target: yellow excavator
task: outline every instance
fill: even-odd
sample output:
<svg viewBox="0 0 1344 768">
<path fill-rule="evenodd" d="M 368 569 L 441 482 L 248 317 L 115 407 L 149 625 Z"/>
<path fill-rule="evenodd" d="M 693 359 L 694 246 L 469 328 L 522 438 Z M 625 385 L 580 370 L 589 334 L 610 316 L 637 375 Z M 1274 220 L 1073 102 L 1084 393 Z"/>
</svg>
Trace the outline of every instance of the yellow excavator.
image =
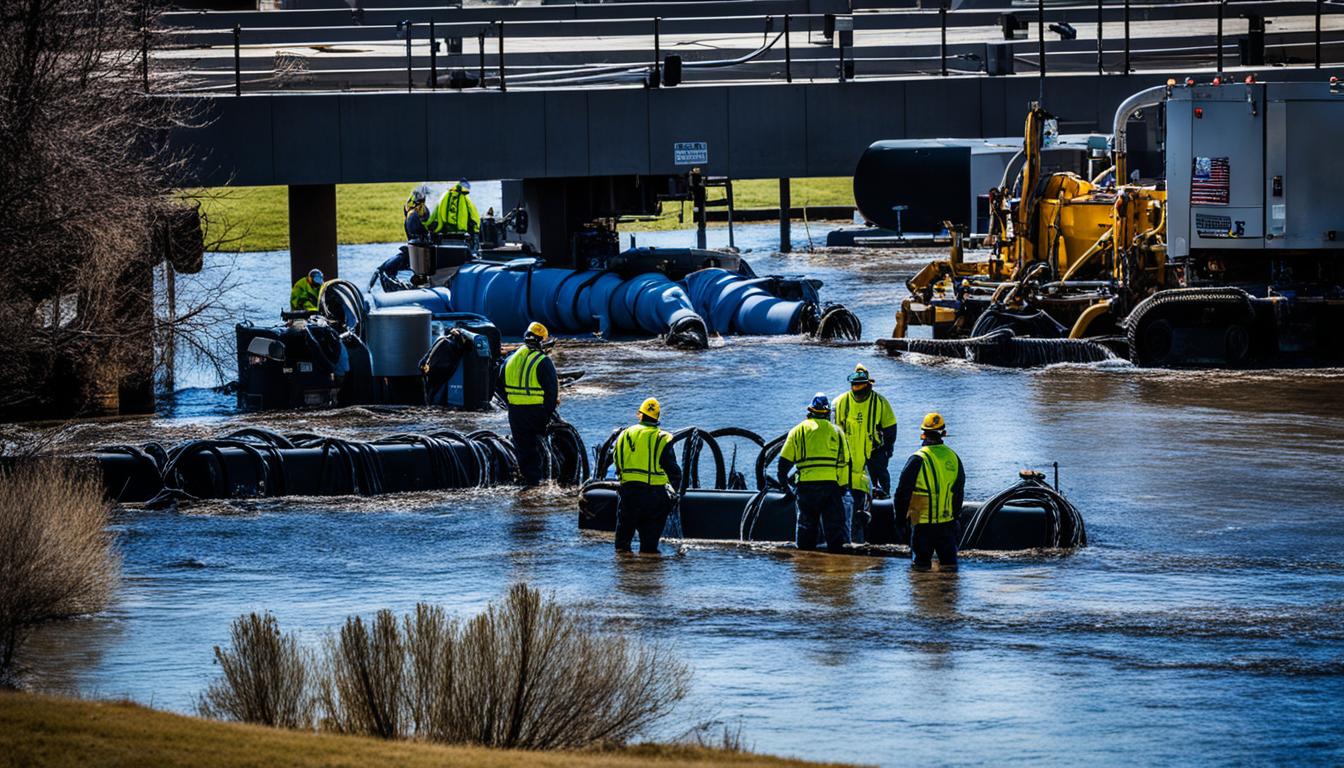
<svg viewBox="0 0 1344 768">
<path fill-rule="evenodd" d="M 948 258 L 930 263 L 909 279 L 892 338 L 878 341 L 884 350 L 964 357 L 979 363 L 1024 367 L 1062 362 L 1092 362 L 1118 357 L 1146 366 L 1238 367 L 1286 360 L 1328 364 L 1344 358 L 1344 207 L 1338 201 L 1344 163 L 1328 133 L 1344 122 L 1344 91 L 1338 83 L 1259 84 L 1249 77 L 1246 83 L 1169 84 L 1132 95 L 1116 111 L 1110 168 L 1089 181 L 1073 173 L 1042 174 L 1041 159 L 1051 117 L 1039 104 L 1032 104 L 1026 119 L 1023 149 L 1005 171 L 1002 186 L 989 192 L 988 259 L 967 262 L 961 236 L 956 234 Z M 1128 127 L 1146 113 L 1161 137 L 1161 168 L 1143 169 L 1156 178 L 1144 182 L 1127 157 Z M 1319 124 L 1319 145 L 1295 133 Z M 930 338 L 906 335 L 916 325 L 931 326 Z"/>
</svg>

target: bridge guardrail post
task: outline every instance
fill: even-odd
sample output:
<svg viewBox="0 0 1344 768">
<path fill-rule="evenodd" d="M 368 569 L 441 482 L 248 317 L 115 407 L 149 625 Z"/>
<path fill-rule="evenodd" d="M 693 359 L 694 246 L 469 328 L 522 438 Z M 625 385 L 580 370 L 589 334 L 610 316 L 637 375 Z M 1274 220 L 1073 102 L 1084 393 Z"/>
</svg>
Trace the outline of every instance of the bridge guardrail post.
<svg viewBox="0 0 1344 768">
<path fill-rule="evenodd" d="M 404 30 L 406 49 L 406 59 L 407 89 L 408 93 L 413 92 L 413 53 L 412 49 L 413 43 L 413 26 L 411 20 L 404 20 L 400 23 Z"/>
<path fill-rule="evenodd" d="M 941 76 L 945 77 L 948 75 L 947 58 L 947 16 L 948 10 L 946 0 L 940 0 L 939 8 L 940 26 L 940 46 Z"/>
<path fill-rule="evenodd" d="M 662 77 L 660 45 L 660 17 L 654 16 L 653 21 L 654 59 L 654 66 L 652 71 L 651 86 L 655 88 L 661 87 L 662 81 Z"/>
<path fill-rule="evenodd" d="M 1130 26 L 1130 0 L 1124 0 L 1124 55 L 1123 60 L 1124 74 L 1128 75 L 1131 71 L 1131 49 Z"/>
<path fill-rule="evenodd" d="M 432 18 L 429 22 L 430 75 L 430 86 L 431 90 L 437 90 L 437 54 L 439 43 L 436 36 L 435 23 Z"/>
<path fill-rule="evenodd" d="M 506 91 L 505 61 L 504 54 L 505 36 L 504 23 L 502 19 L 497 22 L 498 45 L 499 87 L 501 92 Z"/>
<path fill-rule="evenodd" d="M 1040 90 L 1041 101 L 1044 102 L 1044 82 L 1046 75 L 1047 66 L 1046 55 L 1046 46 L 1044 34 L 1044 17 L 1045 11 L 1044 0 L 1037 0 L 1038 18 L 1037 17 L 1038 26 L 1038 47 Z"/>
<path fill-rule="evenodd" d="M 1098 0 L 1097 7 L 1097 75 L 1104 75 L 1104 34 L 1103 30 L 1104 16 L 1104 0 Z"/>
<path fill-rule="evenodd" d="M 786 13 L 784 16 L 783 26 L 783 30 L 785 45 L 785 68 L 786 82 L 792 83 L 791 64 L 790 24 L 790 15 Z"/>
<path fill-rule="evenodd" d="M 1216 59 L 1216 71 L 1220 74 L 1222 73 L 1224 64 L 1223 56 L 1224 34 L 1224 18 L 1225 4 L 1223 0 L 1219 0 L 1217 4 Z"/>
<path fill-rule="evenodd" d="M 235 96 L 241 96 L 241 72 L 240 49 L 241 27 L 238 23 L 233 26 L 233 42 L 235 86 Z"/>
<path fill-rule="evenodd" d="M 1315 5 L 1315 27 L 1314 50 L 1315 69 L 1322 69 L 1322 47 L 1321 24 L 1323 0 L 1316 0 Z"/>
<path fill-rule="evenodd" d="M 484 45 L 486 34 L 483 27 L 478 33 L 478 46 L 479 58 L 478 81 L 478 88 L 486 88 L 485 75 L 485 60 Z"/>
</svg>

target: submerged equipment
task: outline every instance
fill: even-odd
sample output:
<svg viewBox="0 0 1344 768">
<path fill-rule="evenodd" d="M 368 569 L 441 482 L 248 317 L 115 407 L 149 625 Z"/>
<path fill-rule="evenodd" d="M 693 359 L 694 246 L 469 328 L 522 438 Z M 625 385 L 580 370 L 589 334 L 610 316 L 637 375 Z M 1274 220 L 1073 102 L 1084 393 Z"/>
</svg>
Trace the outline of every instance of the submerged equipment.
<svg viewBox="0 0 1344 768">
<path fill-rule="evenodd" d="M 844 305 L 821 303 L 816 280 L 778 276 L 757 277 L 737 256 L 699 249 L 633 248 L 617 255 L 594 260 L 583 269 L 545 266 L 539 258 L 476 259 L 457 262 L 451 270 L 431 274 L 431 287 L 413 288 L 379 271 L 370 300 L 376 306 L 416 304 L 436 312 L 461 311 L 486 316 L 507 335 L 523 335 L 531 323 L 540 322 L 552 333 L 661 336 L 672 346 L 706 348 L 711 334 L 775 335 L 804 333 L 825 339 L 858 339 L 862 329 L 858 319 Z"/>
<path fill-rule="evenodd" d="M 97 462 L 109 497 L 119 502 L 165 506 L 179 500 L 289 496 L 362 495 L 486 487 L 514 483 L 521 477 L 514 447 L 510 439 L 485 430 L 465 434 L 451 429 L 425 434 L 395 434 L 365 442 L 309 433 L 283 434 L 260 428 L 245 428 L 214 438 L 193 440 L 168 448 L 156 443 L 102 447 L 85 456 Z M 584 442 L 572 425 L 558 421 L 549 425 L 543 442 L 546 477 L 562 485 L 577 486 L 587 479 L 590 467 Z"/>
<path fill-rule="evenodd" d="M 664 532 L 668 538 L 739 542 L 792 542 L 795 536 L 796 508 L 791 489 L 781 490 L 769 470 L 784 443 L 785 435 L 767 441 L 752 431 L 733 427 L 709 431 L 696 427 L 687 427 L 672 433 L 671 446 L 680 446 L 679 462 L 684 472 L 681 486 L 676 489 L 679 500 L 677 522 L 681 530 Z M 1018 482 L 982 502 L 966 502 L 956 514 L 962 529 L 961 549 L 995 550 L 1070 549 L 1087 545 L 1082 514 L 1056 489 L 1048 485 L 1040 472 L 1022 471 Z M 614 443 L 623 430 L 617 428 L 595 452 L 594 478 L 582 487 L 579 497 L 579 528 L 585 531 L 614 532 L 618 484 L 611 475 Z M 865 544 L 852 547 L 854 554 L 891 555 L 903 552 L 891 545 L 908 545 L 909 529 L 905 515 L 895 516 L 892 499 L 873 499 L 865 531 Z M 737 471 L 737 449 L 731 453 L 731 465 L 721 441 L 740 439 L 756 445 L 755 490 L 748 489 L 745 474 Z M 707 458 L 713 467 L 713 474 L 702 481 L 702 462 Z"/>
</svg>

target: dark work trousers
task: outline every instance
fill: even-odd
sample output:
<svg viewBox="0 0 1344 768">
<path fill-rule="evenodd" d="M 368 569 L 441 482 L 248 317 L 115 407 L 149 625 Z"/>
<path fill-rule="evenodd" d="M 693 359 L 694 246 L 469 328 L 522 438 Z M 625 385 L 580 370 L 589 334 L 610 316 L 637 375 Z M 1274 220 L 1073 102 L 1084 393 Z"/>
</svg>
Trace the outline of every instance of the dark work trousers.
<svg viewBox="0 0 1344 768">
<path fill-rule="evenodd" d="M 509 405 L 508 414 L 511 433 L 523 480 L 523 485 L 528 487 L 539 485 L 545 474 L 542 442 L 551 413 L 542 405 Z"/>
<path fill-rule="evenodd" d="M 798 510 L 796 536 L 797 547 L 801 550 L 816 550 L 819 527 L 829 552 L 836 553 L 841 552 L 848 539 L 842 488 L 837 482 L 798 482 L 796 495 Z"/>
<path fill-rule="evenodd" d="M 960 525 L 955 519 L 944 523 L 914 525 L 911 538 L 912 564 L 914 568 L 929 569 L 932 564 L 932 556 L 936 552 L 941 568 L 948 569 L 957 567 L 957 552 L 960 539 Z"/>
<path fill-rule="evenodd" d="M 850 489 L 848 493 L 850 512 L 850 540 L 856 544 L 866 543 L 866 529 L 871 519 L 870 502 L 870 496 L 862 491 Z"/>
<path fill-rule="evenodd" d="M 890 496 L 892 492 L 889 464 L 891 458 L 891 454 L 886 447 L 879 447 L 866 464 L 874 496 Z"/>
<path fill-rule="evenodd" d="M 615 549 L 619 552 L 629 552 L 634 535 L 638 532 L 640 543 L 640 552 L 655 554 L 659 552 L 658 545 L 668 516 L 671 510 L 671 502 L 665 486 L 653 486 L 638 482 L 621 483 L 619 488 L 615 535 Z"/>
</svg>

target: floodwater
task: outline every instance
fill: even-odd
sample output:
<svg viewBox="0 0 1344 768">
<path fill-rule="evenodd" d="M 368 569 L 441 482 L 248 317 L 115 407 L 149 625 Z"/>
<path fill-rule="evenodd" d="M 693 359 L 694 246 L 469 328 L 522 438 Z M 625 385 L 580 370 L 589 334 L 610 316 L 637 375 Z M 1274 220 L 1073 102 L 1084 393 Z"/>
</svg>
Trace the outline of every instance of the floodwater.
<svg viewBox="0 0 1344 768">
<path fill-rule="evenodd" d="M 509 489 L 369 499 L 290 499 L 205 504 L 176 513 L 124 511 L 115 522 L 125 562 L 125 584 L 116 606 L 105 614 L 52 628 L 33 648 L 40 683 L 186 711 L 215 673 L 210 647 L 226 642 L 231 618 L 265 608 L 313 644 L 348 615 L 430 601 L 470 614 L 523 580 L 589 611 L 605 624 L 671 644 L 697 671 L 685 718 L 718 717 L 740 725 L 758 750 L 810 758 L 885 764 L 1339 763 L 1344 760 L 1344 407 L 1344 371 L 1142 372 L 1121 363 L 1001 372 L 950 361 L 880 356 L 870 340 L 887 334 L 904 277 L 925 255 L 771 253 L 773 225 L 738 229 L 757 272 L 807 273 L 825 280 L 823 296 L 852 306 L 864 321 L 864 343 L 836 347 L 789 338 L 728 338 L 704 352 L 671 351 L 653 342 L 565 341 L 556 353 L 561 368 L 587 371 L 562 397 L 561 412 L 595 446 L 651 393 L 663 401 L 666 427 L 739 425 L 773 437 L 798 421 L 815 390 L 837 394 L 856 362 L 866 363 L 897 410 L 902 448 L 914 448 L 918 419 L 940 409 L 968 470 L 968 497 L 981 499 L 1013 481 L 1019 468 L 1060 466 L 1062 488 L 1085 515 L 1091 546 L 1070 556 L 971 556 L 958 574 L 911 574 L 905 562 L 699 545 L 663 559 L 618 559 L 608 538 L 578 534 L 574 498 L 559 491 L 524 503 Z M 235 416 L 228 396 L 191 389 L 163 417 L 71 427 L 64 439 L 84 444 L 217 433 L 241 423 L 360 436 L 449 425 L 506 429 L 502 414 L 464 415 L 419 409 Z M 287 258 L 272 254 L 240 257 L 255 307 L 274 307 L 286 297 Z M 367 246 L 342 249 L 342 271 L 360 281 L 391 249 Z M 689 244 L 688 233 L 640 235 L 641 244 Z"/>
</svg>

